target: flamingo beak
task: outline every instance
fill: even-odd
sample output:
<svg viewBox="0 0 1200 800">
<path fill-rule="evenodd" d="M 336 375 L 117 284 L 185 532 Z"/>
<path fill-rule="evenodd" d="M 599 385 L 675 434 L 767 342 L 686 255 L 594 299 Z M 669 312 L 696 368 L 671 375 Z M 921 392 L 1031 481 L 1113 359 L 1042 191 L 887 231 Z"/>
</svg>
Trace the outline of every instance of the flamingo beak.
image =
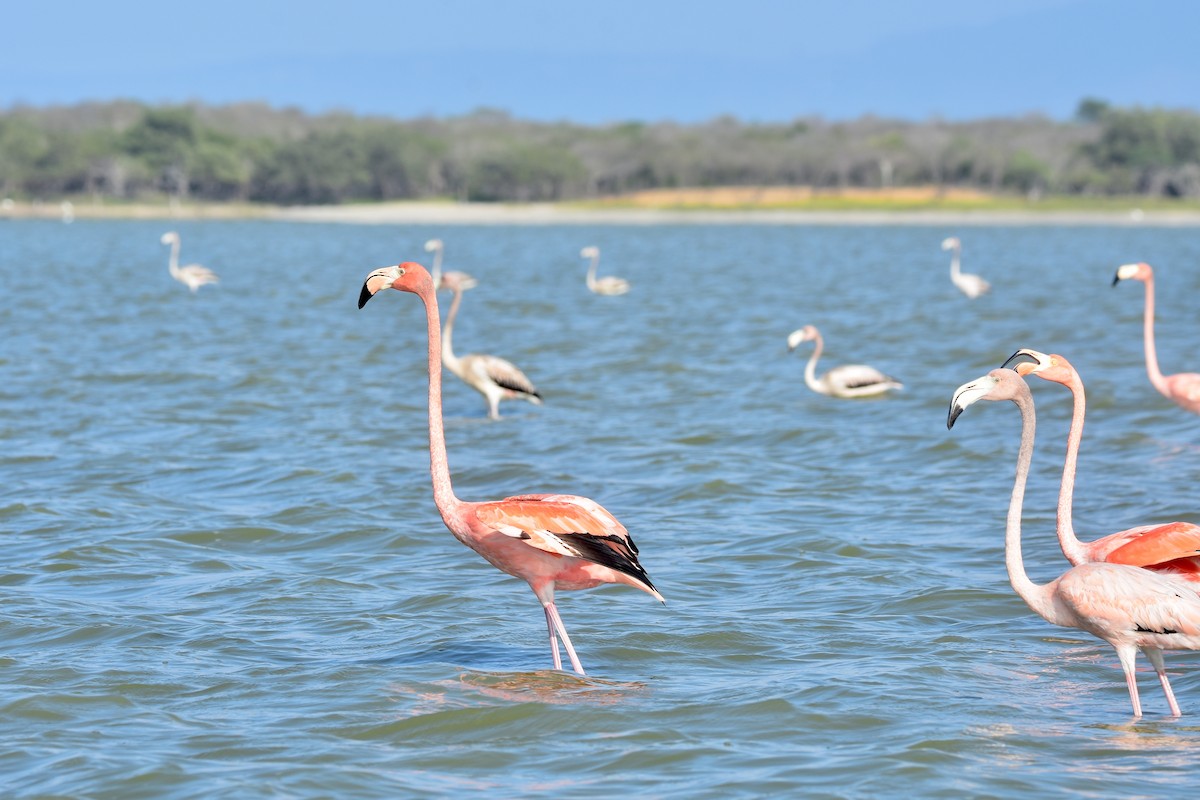
<svg viewBox="0 0 1200 800">
<path fill-rule="evenodd" d="M 1020 349 L 1008 358 L 1001 366 L 1002 369 L 1011 369 L 1019 374 L 1026 374 L 1037 371 L 1038 368 L 1049 366 L 1048 362 L 1043 361 L 1038 352 L 1025 349 Z M 1023 364 L 1033 364 L 1037 367 L 1022 372 L 1018 367 Z"/>
<path fill-rule="evenodd" d="M 1114 276 L 1111 286 L 1115 287 L 1119 283 L 1121 279 L 1120 275 L 1119 270 Z"/>
<path fill-rule="evenodd" d="M 984 397 L 997 383 L 996 379 L 989 376 L 985 376 L 960 386 L 956 391 L 949 408 L 947 420 L 947 430 L 952 429 L 955 422 L 958 418 L 968 407 Z"/>
<path fill-rule="evenodd" d="M 362 309 L 370 299 L 381 290 L 390 286 L 403 274 L 397 266 L 374 270 L 367 278 L 360 293 L 358 301 L 358 308 Z"/>
</svg>

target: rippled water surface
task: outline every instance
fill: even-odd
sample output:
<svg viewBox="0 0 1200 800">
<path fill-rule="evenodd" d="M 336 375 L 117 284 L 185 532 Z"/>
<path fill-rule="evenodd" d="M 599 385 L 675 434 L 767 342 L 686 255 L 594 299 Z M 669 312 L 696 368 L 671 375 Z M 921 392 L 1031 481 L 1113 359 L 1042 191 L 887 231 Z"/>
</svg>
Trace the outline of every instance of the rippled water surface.
<svg viewBox="0 0 1200 800">
<path fill-rule="evenodd" d="M 222 282 L 192 295 L 167 275 L 162 222 L 0 222 L 0 599 L 0 771 L 7 795 L 132 798 L 538 796 L 760 797 L 1169 796 L 1195 786 L 1200 747 L 1200 655 L 1167 656 L 1185 717 L 1172 721 L 1150 671 L 1140 673 L 1147 716 L 1134 725 L 1116 656 L 1103 642 L 1040 620 L 1009 589 L 1001 544 L 1020 421 L 1011 404 L 978 404 L 948 433 L 944 423 L 951 393 L 1023 346 L 1066 354 L 1085 378 L 1090 401 L 1076 504 L 1077 527 L 1089 537 L 1145 522 L 1196 517 L 1200 421 L 1154 393 L 1143 374 L 1140 284 L 1108 285 L 1118 264 L 1145 259 L 1158 267 L 1160 357 L 1167 372 L 1199 370 L 1200 234 L 1189 228 L 678 226 L 342 226 L 182 222 L 183 258 L 216 269 Z M 450 376 L 445 392 L 449 452 L 459 497 L 488 500 L 527 491 L 580 493 L 604 503 L 632 532 L 667 605 L 625 586 L 560 594 L 560 609 L 590 676 L 551 671 L 542 613 L 530 590 L 455 542 L 434 510 L 428 474 L 424 322 L 417 298 L 391 291 L 358 312 L 355 298 L 369 269 L 423 256 L 429 236 L 446 240 L 447 264 L 480 280 L 465 300 L 455 345 L 509 357 L 540 385 L 546 404 L 505 403 L 503 420 L 488 422 L 482 398 Z M 1066 568 L 1051 532 L 1070 399 L 1064 388 L 1037 381 L 1040 440 L 1025 515 L 1027 565 L 1044 582 Z M 905 391 L 879 400 L 841 401 L 810 393 L 801 377 L 810 346 L 788 355 L 786 334 L 809 322 L 826 335 L 823 364 L 868 362 L 906 382 Z M 949 283 L 942 237 L 962 236 L 965 268 L 992 281 L 993 294 L 970 302 Z M 601 246 L 601 271 L 633 282 L 626 297 L 596 297 L 585 290 L 581 246 Z"/>
</svg>

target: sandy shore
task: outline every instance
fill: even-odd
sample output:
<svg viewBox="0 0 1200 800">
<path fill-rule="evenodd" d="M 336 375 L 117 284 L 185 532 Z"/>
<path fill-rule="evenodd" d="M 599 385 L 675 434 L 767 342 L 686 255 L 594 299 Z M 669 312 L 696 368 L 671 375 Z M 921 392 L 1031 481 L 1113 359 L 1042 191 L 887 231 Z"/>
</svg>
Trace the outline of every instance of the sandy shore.
<svg viewBox="0 0 1200 800">
<path fill-rule="evenodd" d="M 564 204 L 509 204 L 429 202 L 398 202 L 331 206 L 277 207 L 231 204 L 130 205 L 78 204 L 71 208 L 74 219 L 264 219 L 295 222 L 365 224 L 410 224 L 433 225 L 477 224 L 494 225 L 659 225 L 663 224 L 872 225 L 948 226 L 953 225 L 1063 225 L 1200 226 L 1200 211 L 1045 211 L 1041 212 L 982 210 L 829 211 L 821 210 L 669 210 L 649 208 L 596 208 Z M 59 219 L 64 215 L 61 205 L 18 203 L 0 210 L 0 220 L 27 218 Z"/>
</svg>

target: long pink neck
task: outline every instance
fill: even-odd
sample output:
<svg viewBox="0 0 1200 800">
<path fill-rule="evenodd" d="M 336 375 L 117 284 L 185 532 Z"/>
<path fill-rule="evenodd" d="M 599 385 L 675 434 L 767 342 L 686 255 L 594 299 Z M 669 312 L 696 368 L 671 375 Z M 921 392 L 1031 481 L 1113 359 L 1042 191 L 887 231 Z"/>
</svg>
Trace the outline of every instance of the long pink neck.
<svg viewBox="0 0 1200 800">
<path fill-rule="evenodd" d="M 1145 280 L 1144 341 L 1147 374 L 1151 383 L 1160 393 L 1169 396 L 1166 382 L 1159 367 L 1156 352 L 1154 337 L 1154 286 L 1153 275 L 1149 275 Z"/>
<path fill-rule="evenodd" d="M 431 473 L 435 503 L 445 520 L 450 512 L 459 502 L 453 492 L 448 463 L 442 411 L 441 384 L 442 366 L 441 362 L 440 321 L 436 296 L 431 285 L 428 289 L 418 293 L 426 308 L 428 343 L 428 409 Z"/>
<path fill-rule="evenodd" d="M 806 365 L 804 375 L 807 386 L 814 391 L 821 393 L 827 393 L 827 389 L 816 379 L 816 365 L 823 351 L 823 340 L 819 333 L 815 339 L 815 344 L 813 352 Z"/>
<path fill-rule="evenodd" d="M 1078 454 L 1081 442 L 1085 413 L 1085 395 L 1082 383 L 1077 374 L 1072 376 L 1068 388 L 1072 391 L 1073 403 L 1073 413 L 1069 432 L 1057 510 L 1057 530 L 1060 546 L 1068 561 L 1073 565 L 1077 565 L 1088 562 L 1085 548 L 1074 532 L 1072 516 L 1073 494 L 1077 467 Z"/>
</svg>

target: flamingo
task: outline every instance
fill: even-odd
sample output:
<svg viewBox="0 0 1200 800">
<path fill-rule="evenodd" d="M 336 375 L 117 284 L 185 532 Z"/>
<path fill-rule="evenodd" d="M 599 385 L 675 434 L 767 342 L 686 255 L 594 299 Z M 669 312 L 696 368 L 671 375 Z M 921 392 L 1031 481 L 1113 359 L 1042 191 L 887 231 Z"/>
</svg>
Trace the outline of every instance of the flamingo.
<svg viewBox="0 0 1200 800">
<path fill-rule="evenodd" d="M 808 387 L 818 393 L 835 397 L 850 398 L 878 395 L 890 390 L 904 388 L 902 383 L 867 365 L 843 365 L 832 368 L 818 379 L 815 375 L 816 364 L 823 350 L 823 340 L 816 326 L 807 325 L 792 332 L 788 337 L 788 352 L 792 351 L 802 342 L 815 341 L 816 345 L 805 369 L 805 381 Z"/>
<path fill-rule="evenodd" d="M 1084 422 L 1086 400 L 1082 380 L 1071 364 L 1062 355 L 1041 353 L 1030 349 L 1020 349 L 1006 361 L 1002 367 L 1013 369 L 1023 376 L 1031 375 L 1069 387 L 1073 397 L 1073 413 L 1070 426 L 1057 510 L 1057 532 L 1061 548 L 1068 561 L 1074 565 L 1095 562 L 1119 563 L 1142 567 L 1158 572 L 1168 572 L 1191 582 L 1200 582 L 1200 526 L 1185 522 L 1141 526 L 1118 532 L 1090 542 L 1081 542 L 1075 534 L 1072 521 L 1073 494 L 1078 456 Z"/>
<path fill-rule="evenodd" d="M 962 273 L 960 267 L 961 241 L 956 237 L 949 237 L 942 242 L 942 250 L 952 250 L 952 257 L 950 273 L 952 282 L 968 297 L 974 299 L 988 292 L 990 288 L 990 284 L 980 276 L 968 273 Z"/>
<path fill-rule="evenodd" d="M 485 396 L 488 406 L 490 419 L 499 419 L 499 404 L 502 399 L 524 399 L 536 405 L 541 405 L 542 401 L 540 394 L 532 382 L 521 370 L 505 359 L 485 354 L 470 354 L 459 357 L 453 352 L 452 341 L 453 325 L 457 315 L 464 291 L 477 285 L 475 279 L 463 272 L 451 271 L 442 275 L 442 288 L 453 290 L 453 299 L 441 334 L 442 362 L 445 367 L 467 384 Z"/>
<path fill-rule="evenodd" d="M 425 306 L 428 349 L 428 418 L 431 472 L 434 500 L 444 522 L 454 537 L 504 572 L 526 581 L 543 607 L 550 641 L 554 669 L 561 669 L 560 638 L 576 674 L 586 675 L 554 602 L 556 588 L 566 591 L 589 588 L 605 583 L 620 583 L 635 587 L 665 602 L 638 561 L 638 549 L 624 526 L 594 500 L 579 496 L 555 494 L 526 494 L 489 502 L 460 501 L 453 492 L 448 464 L 441 404 L 441 353 L 439 314 L 431 276 L 422 266 L 412 261 L 370 272 L 363 286 L 358 303 L 360 309 L 378 292 L 389 287 L 418 295 Z"/>
<path fill-rule="evenodd" d="M 199 264 L 192 264 L 179 267 L 178 260 L 180 245 L 180 237 L 177 232 L 171 231 L 162 235 L 161 244 L 172 246 L 169 261 L 169 270 L 172 277 L 184 284 L 194 293 L 203 285 L 218 282 L 219 278 L 213 271 Z"/>
<path fill-rule="evenodd" d="M 431 275 L 435 289 L 442 289 L 442 265 L 444 250 L 444 244 L 442 239 L 434 238 L 427 241 L 424 246 L 425 251 L 434 253 L 431 271 Z"/>
<path fill-rule="evenodd" d="M 589 246 L 581 249 L 580 256 L 591 260 L 586 279 L 587 287 L 594 293 L 604 295 L 621 295 L 627 293 L 630 288 L 629 282 L 619 277 L 608 276 L 597 279 L 595 275 L 599 260 L 600 254 L 599 248 L 595 246 Z"/>
<path fill-rule="evenodd" d="M 1135 676 L 1136 653 L 1140 648 L 1154 666 L 1173 717 L 1181 714 L 1166 673 L 1161 650 L 1200 650 L 1200 598 L 1192 585 L 1174 576 L 1124 564 L 1096 562 L 1073 566 L 1050 584 L 1034 584 L 1024 570 L 1021 549 L 1021 510 L 1032 457 L 1036 422 L 1033 401 L 1027 384 L 1015 371 L 1001 368 L 956 389 L 946 423 L 950 429 L 963 411 L 978 400 L 1012 400 L 1022 413 L 1022 429 L 1017 468 L 1007 518 L 1005 544 L 1007 571 L 1013 588 L 1029 607 L 1053 625 L 1082 629 L 1109 643 L 1115 649 L 1124 672 L 1135 718 L 1143 716 Z"/>
<path fill-rule="evenodd" d="M 1112 285 L 1116 286 L 1120 281 L 1130 279 L 1142 281 L 1145 285 L 1144 344 L 1147 374 L 1155 389 L 1187 411 L 1200 414 L 1200 373 L 1181 373 L 1164 376 L 1159 368 L 1154 339 L 1154 279 L 1152 267 L 1146 263 L 1125 264 L 1117 269 Z"/>
</svg>

